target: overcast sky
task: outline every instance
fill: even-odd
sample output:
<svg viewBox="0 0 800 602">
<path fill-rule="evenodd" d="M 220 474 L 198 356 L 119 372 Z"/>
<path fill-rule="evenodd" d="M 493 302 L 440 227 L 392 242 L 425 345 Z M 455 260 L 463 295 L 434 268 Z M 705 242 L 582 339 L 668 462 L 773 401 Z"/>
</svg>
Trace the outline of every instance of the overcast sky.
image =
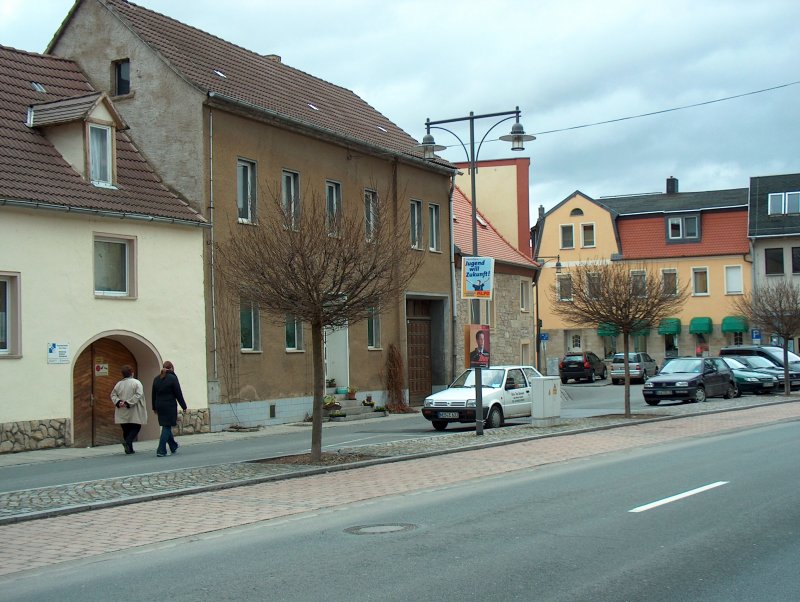
<svg viewBox="0 0 800 602">
<path fill-rule="evenodd" d="M 747 187 L 750 176 L 800 172 L 800 84 L 722 102 L 592 127 L 549 133 L 544 132 L 701 103 L 800 81 L 800 2 L 796 0 L 663 0 L 659 2 L 624 0 L 228 0 L 141 0 L 137 3 L 259 53 L 280 55 L 286 64 L 352 90 L 417 139 L 424 135 L 424 121 L 511 110 L 519 105 L 525 130 L 538 136 L 521 154 L 531 158 L 531 205 L 550 208 L 577 189 L 592 197 L 664 191 L 666 177 L 678 177 L 681 192 Z M 0 0 L 0 44 L 42 53 L 73 3 L 69 0 Z M 506 142 L 486 141 L 479 159 L 512 157 Z M 442 154 L 455 162 L 467 158 L 459 145 Z M 434 132 L 439 144 L 458 144 L 447 132 Z M 477 121 L 477 140 L 495 121 Z M 490 139 L 508 132 L 505 123 L 491 132 Z M 456 130 L 466 142 L 468 132 Z"/>
</svg>

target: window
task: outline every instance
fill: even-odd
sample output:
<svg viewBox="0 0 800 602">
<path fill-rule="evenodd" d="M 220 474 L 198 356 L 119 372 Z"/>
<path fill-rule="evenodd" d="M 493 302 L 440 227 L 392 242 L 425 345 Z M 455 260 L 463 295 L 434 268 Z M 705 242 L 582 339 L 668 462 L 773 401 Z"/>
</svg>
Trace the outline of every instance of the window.
<svg viewBox="0 0 800 602">
<path fill-rule="evenodd" d="M 439 225 L 440 210 L 439 205 L 429 204 L 429 250 L 434 251 L 440 251 L 440 238 L 439 234 L 440 230 Z"/>
<path fill-rule="evenodd" d="M 767 248 L 765 251 L 765 271 L 767 275 L 784 275 L 784 267 L 783 248 Z"/>
<path fill-rule="evenodd" d="M 673 295 L 677 295 L 678 289 L 678 283 L 677 270 L 673 269 L 664 269 L 662 272 L 662 278 L 663 290 L 666 294 Z"/>
<path fill-rule="evenodd" d="M 113 75 L 114 79 L 112 89 L 113 89 L 112 93 L 117 96 L 129 94 L 130 92 L 130 62 L 127 58 L 113 63 Z"/>
<path fill-rule="evenodd" d="M 381 347 L 380 340 L 381 331 L 380 318 L 380 313 L 378 308 L 373 307 L 368 310 L 367 331 L 367 344 L 369 349 L 377 349 Z"/>
<path fill-rule="evenodd" d="M 90 178 L 93 184 L 109 186 L 112 185 L 112 128 L 107 126 L 93 125 L 89 125 Z"/>
<path fill-rule="evenodd" d="M 725 266 L 725 286 L 726 294 L 743 294 L 743 285 L 742 266 Z"/>
<path fill-rule="evenodd" d="M 410 204 L 410 235 L 412 248 L 420 249 L 422 244 L 422 204 L 420 201 L 412 200 Z"/>
<path fill-rule="evenodd" d="M 691 239 L 697 239 L 699 236 L 699 226 L 698 228 L 699 221 L 697 216 L 691 216 L 684 218 L 684 238 Z"/>
<path fill-rule="evenodd" d="M 792 274 L 796 274 L 800 273 L 800 247 L 791 247 Z"/>
<path fill-rule="evenodd" d="M 800 192 L 786 192 L 786 212 L 789 214 L 795 214 L 800 213 Z"/>
<path fill-rule="evenodd" d="M 257 304 L 250 302 L 242 301 L 240 304 L 240 327 L 241 345 L 240 347 L 242 351 L 256 351 L 260 350 L 260 316 Z"/>
<path fill-rule="evenodd" d="M 298 351 L 303 350 L 303 323 L 295 315 L 287 314 L 285 321 L 285 347 L 287 351 Z"/>
<path fill-rule="evenodd" d="M 783 213 L 783 193 L 770 193 L 768 196 L 768 215 L 778 215 Z"/>
<path fill-rule="evenodd" d="M 96 296 L 117 297 L 135 297 L 134 276 L 134 259 L 135 240 L 103 236 L 99 236 L 94 238 L 94 288 Z"/>
<path fill-rule="evenodd" d="M 570 249 L 574 248 L 574 232 L 573 225 L 569 224 L 565 225 L 561 225 L 561 249 Z"/>
<path fill-rule="evenodd" d="M 530 296 L 531 282 L 524 278 L 520 280 L 520 311 L 526 312 L 530 310 Z"/>
<path fill-rule="evenodd" d="M 21 356 L 20 343 L 20 331 L 21 323 L 20 316 L 19 273 L 0 272 L 0 357 Z"/>
<path fill-rule="evenodd" d="M 739 345 L 739 346 L 743 345 L 743 333 L 739 332 L 735 332 L 737 333 L 732 333 L 733 335 L 733 344 L 735 345 Z"/>
<path fill-rule="evenodd" d="M 299 173 L 287 171 L 282 171 L 282 203 L 286 216 L 287 226 L 295 230 L 299 227 L 300 211 L 299 184 Z"/>
<path fill-rule="evenodd" d="M 631 272 L 631 294 L 635 297 L 642 297 L 646 296 L 646 271 L 635 270 Z"/>
<path fill-rule="evenodd" d="M 557 280 L 559 296 L 559 301 L 572 301 L 571 275 L 558 275 Z"/>
<path fill-rule="evenodd" d="M 583 210 L 579 208 L 575 208 L 571 210 L 570 215 L 571 216 L 583 216 L 584 214 Z"/>
<path fill-rule="evenodd" d="M 595 247 L 595 229 L 594 224 L 581 224 L 582 247 Z"/>
<path fill-rule="evenodd" d="M 683 230 L 682 226 L 683 222 L 681 218 L 669 218 L 668 223 L 668 236 L 671 240 L 683 238 Z"/>
<path fill-rule="evenodd" d="M 795 214 L 800 213 L 800 192 L 795 191 L 791 192 L 771 193 L 768 196 L 768 215 L 772 215 Z"/>
<path fill-rule="evenodd" d="M 707 268 L 692 268 L 693 286 L 693 295 L 708 295 L 709 291 L 708 282 L 708 273 Z"/>
<path fill-rule="evenodd" d="M 691 216 L 677 217 L 671 217 L 667 219 L 667 234 L 668 240 L 672 242 L 689 241 L 697 241 L 699 238 L 699 217 L 695 215 Z"/>
<path fill-rule="evenodd" d="M 374 239 L 377 227 L 377 221 L 378 217 L 377 210 L 378 209 L 377 205 L 378 199 L 377 194 L 374 190 L 365 189 L 364 194 L 364 216 L 366 240 L 371 241 Z"/>
<path fill-rule="evenodd" d="M 338 227 L 341 214 L 341 186 L 338 182 L 326 181 L 326 224 L 329 235 L 338 236 Z"/>
<path fill-rule="evenodd" d="M 601 277 L 600 273 L 587 273 L 587 292 L 589 298 L 596 299 L 600 297 L 601 289 Z"/>
<path fill-rule="evenodd" d="M 679 357 L 678 338 L 676 335 L 670 334 L 665 334 L 664 337 L 664 341 L 665 357 L 669 358 L 672 357 Z"/>
<path fill-rule="evenodd" d="M 237 199 L 238 221 L 244 223 L 255 223 L 256 195 L 256 166 L 254 162 L 248 161 L 240 158 L 237 162 Z"/>
</svg>

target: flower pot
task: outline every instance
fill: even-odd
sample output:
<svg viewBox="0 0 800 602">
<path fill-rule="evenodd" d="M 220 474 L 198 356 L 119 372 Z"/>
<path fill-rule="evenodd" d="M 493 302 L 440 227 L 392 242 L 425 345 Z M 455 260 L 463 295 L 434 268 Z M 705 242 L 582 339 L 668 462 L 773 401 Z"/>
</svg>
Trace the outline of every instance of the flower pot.
<svg viewBox="0 0 800 602">
<path fill-rule="evenodd" d="M 336 394 L 346 394 L 348 391 L 347 387 L 337 387 L 336 390 Z"/>
</svg>

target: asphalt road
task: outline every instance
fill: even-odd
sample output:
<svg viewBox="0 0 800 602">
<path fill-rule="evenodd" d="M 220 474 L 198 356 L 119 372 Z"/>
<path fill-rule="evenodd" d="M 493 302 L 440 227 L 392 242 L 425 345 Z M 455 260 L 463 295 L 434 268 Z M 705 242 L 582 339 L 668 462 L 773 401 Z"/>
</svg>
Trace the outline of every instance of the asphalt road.
<svg viewBox="0 0 800 602">
<path fill-rule="evenodd" d="M 4 600 L 58 599 L 63 602 L 121 599 L 152 600 L 168 595 L 172 600 L 321 600 L 332 601 L 373 600 L 590 600 L 709 601 L 748 600 L 771 601 L 797 599 L 800 586 L 798 570 L 800 510 L 796 460 L 800 451 L 800 423 L 794 422 L 594 457 L 443 487 L 431 486 L 415 495 L 396 495 L 280 521 L 272 521 L 52 567 L 0 580 Z"/>
</svg>

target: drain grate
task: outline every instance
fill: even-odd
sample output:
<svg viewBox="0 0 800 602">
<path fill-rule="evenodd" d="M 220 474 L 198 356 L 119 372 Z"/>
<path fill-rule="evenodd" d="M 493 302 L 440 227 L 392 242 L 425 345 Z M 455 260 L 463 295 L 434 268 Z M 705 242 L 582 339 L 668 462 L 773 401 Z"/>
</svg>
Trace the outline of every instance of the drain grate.
<svg viewBox="0 0 800 602">
<path fill-rule="evenodd" d="M 390 524 L 368 525 L 351 527 L 344 530 L 347 533 L 357 535 L 367 535 L 395 533 L 414 530 L 417 525 L 402 523 L 397 524 Z"/>
</svg>

